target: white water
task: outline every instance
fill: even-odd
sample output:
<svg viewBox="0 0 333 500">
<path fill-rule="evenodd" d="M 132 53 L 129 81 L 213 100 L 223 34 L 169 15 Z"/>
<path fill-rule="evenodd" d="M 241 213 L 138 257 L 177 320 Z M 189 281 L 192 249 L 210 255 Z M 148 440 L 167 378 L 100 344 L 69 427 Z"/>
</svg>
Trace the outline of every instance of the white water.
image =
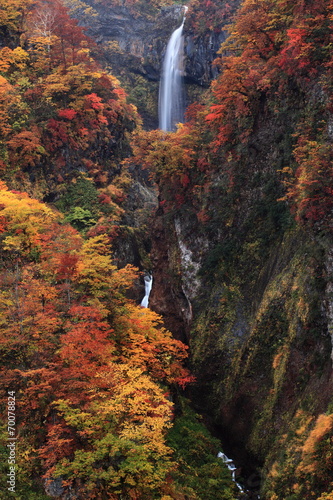
<svg viewBox="0 0 333 500">
<path fill-rule="evenodd" d="M 182 33 L 185 20 L 185 14 L 187 9 L 186 8 L 181 26 L 173 32 L 168 43 L 164 60 L 159 92 L 159 129 L 166 131 L 174 131 L 178 123 L 183 122 L 184 116 L 184 107 L 183 84 L 182 78 L 183 76 L 183 60 L 184 56 L 183 41 L 183 37 Z"/>
<path fill-rule="evenodd" d="M 141 307 L 146 308 L 148 308 L 150 292 L 151 292 L 153 279 L 151 275 L 147 275 L 144 277 L 145 289 L 145 295 L 141 302 Z"/>
<path fill-rule="evenodd" d="M 232 474 L 232 478 L 235 483 L 241 492 L 245 492 L 244 491 L 241 486 L 236 480 L 236 471 L 237 467 L 234 465 L 233 460 L 227 457 L 224 453 L 220 452 L 219 452 L 217 456 L 222 459 L 225 464 L 226 464 L 229 470 Z"/>
</svg>

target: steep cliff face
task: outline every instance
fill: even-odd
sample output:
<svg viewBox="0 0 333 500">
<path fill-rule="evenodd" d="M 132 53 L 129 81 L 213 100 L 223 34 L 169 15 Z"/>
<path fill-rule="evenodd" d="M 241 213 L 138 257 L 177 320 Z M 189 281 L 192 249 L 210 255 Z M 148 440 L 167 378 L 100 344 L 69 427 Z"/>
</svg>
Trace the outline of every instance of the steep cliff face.
<svg viewBox="0 0 333 500">
<path fill-rule="evenodd" d="M 193 32 L 189 31 L 188 32 L 185 27 L 185 83 L 198 85 L 204 87 L 208 87 L 210 83 L 218 74 L 218 69 L 212 64 L 221 45 L 225 40 L 227 36 L 226 32 L 222 31 L 216 33 L 214 32 L 209 32 L 196 38 Z"/>
<path fill-rule="evenodd" d="M 237 190 L 237 206 L 232 208 L 225 189 L 223 176 L 215 176 L 209 193 L 202 204 L 208 211 L 208 220 L 200 221 L 196 215 L 199 209 L 185 205 L 172 213 L 160 209 L 153 234 L 153 260 L 155 280 L 151 305 L 165 316 L 166 325 L 190 345 L 192 369 L 198 383 L 190 391 L 192 400 L 200 412 L 213 418 L 211 422 L 245 476 L 245 487 L 256 490 L 259 486 L 258 476 L 253 475 L 255 469 L 259 470 L 264 487 L 260 498 L 284 498 L 283 483 L 289 481 L 292 490 L 292 475 L 305 479 L 297 469 L 298 461 L 294 436 L 299 436 L 299 448 L 311 426 L 300 430 L 307 419 L 314 424 L 316 418 L 330 407 L 332 396 L 332 369 L 330 327 L 332 314 L 331 291 L 331 243 L 329 239 L 318 238 L 296 227 L 284 203 L 275 200 L 284 194 L 278 179 L 282 148 L 278 138 L 288 123 L 271 118 L 254 135 L 248 150 L 246 174 Z M 287 467 L 283 453 L 288 454 Z"/>
<path fill-rule="evenodd" d="M 114 65 L 114 69 L 121 74 L 129 72 L 137 72 L 149 80 L 159 81 L 161 62 L 163 51 L 170 35 L 182 18 L 182 5 L 163 8 L 156 16 L 137 15 L 126 6 L 107 6 L 90 0 L 89 4 L 94 8 L 94 16 L 87 19 L 81 11 L 81 24 L 87 23 L 89 35 L 99 43 L 108 62 Z"/>
<path fill-rule="evenodd" d="M 173 332 L 176 337 L 188 344 L 190 340 L 189 336 L 193 318 L 193 308 L 201 283 L 198 273 L 201 267 L 202 261 L 209 244 L 206 236 L 197 234 L 193 229 L 193 218 L 184 217 L 166 220 L 161 208 L 156 213 L 152 233 L 152 248 L 151 255 L 154 274 L 154 284 L 150 304 L 152 308 L 160 312 L 164 317 L 166 326 Z"/>
</svg>

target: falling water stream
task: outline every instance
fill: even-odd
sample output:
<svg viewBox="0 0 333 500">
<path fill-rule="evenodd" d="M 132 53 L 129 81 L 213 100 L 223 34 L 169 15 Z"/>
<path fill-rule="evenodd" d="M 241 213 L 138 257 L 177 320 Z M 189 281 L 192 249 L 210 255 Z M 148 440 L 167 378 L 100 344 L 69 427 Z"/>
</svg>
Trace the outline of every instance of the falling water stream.
<svg viewBox="0 0 333 500">
<path fill-rule="evenodd" d="M 185 8 L 181 26 L 174 31 L 171 36 L 167 46 L 163 64 L 162 75 L 160 83 L 159 96 L 159 128 L 165 131 L 175 131 L 177 123 L 183 122 L 184 114 L 183 64 L 184 54 L 183 34 L 182 33 L 185 20 L 185 16 L 187 8 Z"/>
<path fill-rule="evenodd" d="M 151 275 L 147 275 L 144 277 L 145 289 L 145 294 L 141 302 L 141 307 L 146 308 L 148 308 L 150 292 L 151 292 L 152 285 L 153 279 Z"/>
<path fill-rule="evenodd" d="M 237 468 L 234 464 L 233 460 L 227 457 L 223 452 L 219 452 L 217 456 L 223 460 L 223 461 L 227 466 L 229 470 L 232 474 L 232 478 L 235 483 L 240 491 L 241 492 L 243 493 L 244 491 L 241 486 L 236 480 L 236 472 Z"/>
</svg>

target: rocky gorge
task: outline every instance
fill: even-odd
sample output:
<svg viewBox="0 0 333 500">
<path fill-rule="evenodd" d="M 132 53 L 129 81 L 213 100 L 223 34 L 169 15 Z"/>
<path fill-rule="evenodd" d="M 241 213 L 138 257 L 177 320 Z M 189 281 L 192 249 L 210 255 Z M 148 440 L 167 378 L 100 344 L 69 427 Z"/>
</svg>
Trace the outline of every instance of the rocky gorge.
<svg viewBox="0 0 333 500">
<path fill-rule="evenodd" d="M 10 424 L 2 427 L 0 487 L 6 492 L 7 438 L 19 441 L 10 485 L 15 497 L 36 499 L 189 500 L 333 500 L 332 274 L 333 182 L 332 116 L 333 110 L 332 1 L 248 0 L 190 0 L 186 5 L 168 0 L 3 0 L 0 9 L 0 326 L 1 417 Z M 175 31 L 183 36 L 183 53 L 169 67 L 182 71 L 186 108 L 183 123 L 158 129 L 158 94 L 168 42 Z"/>
<path fill-rule="evenodd" d="M 292 85 L 284 95 L 284 106 L 273 113 L 268 97 L 261 93 L 253 111 L 254 126 L 246 146 L 238 145 L 238 160 L 212 159 L 212 163 L 222 161 L 217 170 L 212 173 L 198 200 L 186 196 L 182 204 L 174 203 L 171 209 L 165 208 L 172 198 L 169 180 L 158 181 L 159 208 L 154 215 L 150 233 L 151 247 L 150 255 L 154 284 L 150 299 L 150 307 L 163 315 L 165 324 L 177 338 L 190 345 L 191 367 L 197 382 L 189 391 L 193 406 L 203 415 L 210 429 L 221 437 L 227 450 L 242 467 L 250 489 L 258 494 L 261 476 L 261 498 L 287 498 L 284 488 L 288 490 L 288 498 L 303 498 L 306 480 L 304 474 L 307 455 L 301 451 L 321 414 L 329 414 L 332 402 L 331 315 L 330 235 L 311 234 L 295 224 L 283 199 L 285 190 L 281 180 L 283 167 L 291 161 L 294 135 L 306 107 L 314 106 L 315 85 L 305 90 Z M 120 48 L 117 58 L 111 52 L 106 57 L 114 69 L 120 67 L 137 92 L 135 78 L 144 78 L 143 106 L 157 101 L 157 91 L 161 64 L 168 36 L 180 22 L 181 6 L 164 7 L 144 28 L 142 19 L 120 19 L 119 14 L 103 11 L 104 23 L 96 22 L 90 33 L 106 47 L 109 39 L 116 40 Z M 224 29 L 198 34 L 188 29 L 185 22 L 185 86 L 187 90 L 187 104 L 199 99 L 202 92 L 218 74 L 218 69 L 211 64 L 226 36 Z M 156 128 L 156 106 L 148 113 L 137 101 L 138 107 L 148 128 Z M 227 187 L 228 160 L 233 170 L 233 186 Z M 293 492 L 296 475 L 300 484 L 300 496 Z M 317 479 L 323 489 L 330 479 Z M 131 35 L 124 34 L 124 26 L 131 25 Z M 197 217 L 203 210 L 207 217 Z"/>
</svg>

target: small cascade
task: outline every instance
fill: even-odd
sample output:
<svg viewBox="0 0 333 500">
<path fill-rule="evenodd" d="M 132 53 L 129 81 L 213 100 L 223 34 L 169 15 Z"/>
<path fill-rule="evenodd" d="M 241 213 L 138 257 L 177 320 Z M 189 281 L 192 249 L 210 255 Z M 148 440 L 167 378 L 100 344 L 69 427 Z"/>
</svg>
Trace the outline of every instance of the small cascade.
<svg viewBox="0 0 333 500">
<path fill-rule="evenodd" d="M 141 302 L 141 307 L 146 308 L 148 308 L 149 298 L 152 287 L 152 283 L 153 281 L 152 275 L 147 274 L 144 278 L 145 288 L 145 293 L 144 297 Z"/>
<path fill-rule="evenodd" d="M 184 101 L 183 78 L 184 69 L 183 68 L 184 51 L 183 42 L 183 29 L 187 7 L 185 7 L 183 20 L 181 26 L 173 32 L 168 43 L 164 60 L 159 92 L 159 129 L 166 131 L 175 131 L 177 123 L 183 122 L 184 118 Z"/>
<path fill-rule="evenodd" d="M 219 452 L 217 456 L 223 460 L 223 461 L 227 466 L 229 470 L 232 474 L 232 479 L 235 483 L 240 491 L 241 492 L 243 493 L 244 491 L 241 486 L 236 480 L 236 472 L 237 468 L 234 463 L 232 459 L 228 458 L 224 453 L 220 452 Z"/>
</svg>

